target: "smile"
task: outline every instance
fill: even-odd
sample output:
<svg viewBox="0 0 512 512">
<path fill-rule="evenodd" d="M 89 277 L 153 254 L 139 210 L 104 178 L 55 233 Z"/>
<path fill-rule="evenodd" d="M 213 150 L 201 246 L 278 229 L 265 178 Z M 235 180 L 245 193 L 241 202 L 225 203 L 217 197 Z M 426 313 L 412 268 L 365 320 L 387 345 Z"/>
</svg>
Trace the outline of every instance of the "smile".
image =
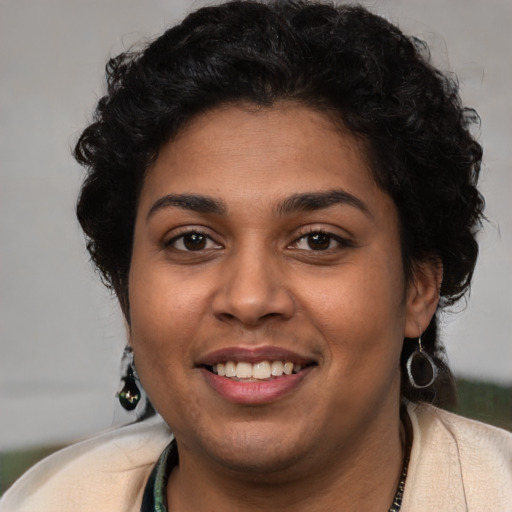
<svg viewBox="0 0 512 512">
<path fill-rule="evenodd" d="M 269 346 L 263 346 L 250 348 L 237 346 L 224 348 L 208 354 L 203 357 L 196 362 L 196 368 L 200 370 L 208 386 L 219 396 L 223 399 L 233 403 L 249 405 L 259 405 L 270 404 L 287 396 L 302 387 L 305 380 L 309 380 L 308 376 L 319 366 L 318 362 L 305 354 L 301 354 L 281 348 Z"/>
<path fill-rule="evenodd" d="M 259 380 L 266 380 L 281 377 L 284 375 L 290 375 L 298 373 L 308 365 L 299 364 L 288 361 L 271 361 L 265 360 L 254 364 L 249 362 L 241 361 L 237 362 L 233 361 L 228 361 L 224 363 L 219 363 L 206 368 L 213 373 L 222 377 L 226 377 L 235 380 L 244 380 L 248 381 Z"/>
</svg>

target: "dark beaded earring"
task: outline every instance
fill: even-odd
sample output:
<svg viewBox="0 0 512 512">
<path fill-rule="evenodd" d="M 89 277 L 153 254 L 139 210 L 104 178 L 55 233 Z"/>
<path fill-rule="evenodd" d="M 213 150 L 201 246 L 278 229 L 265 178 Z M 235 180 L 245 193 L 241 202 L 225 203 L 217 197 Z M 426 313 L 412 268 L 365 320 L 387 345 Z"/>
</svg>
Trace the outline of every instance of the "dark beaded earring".
<svg viewBox="0 0 512 512">
<path fill-rule="evenodd" d="M 137 385 L 137 379 L 131 347 L 127 346 L 123 354 L 123 362 L 126 361 L 126 367 L 125 374 L 122 378 L 124 384 L 117 396 L 121 405 L 125 410 L 130 411 L 134 410 L 137 406 L 141 398 L 141 393 L 139 388 Z"/>
<path fill-rule="evenodd" d="M 140 391 L 136 383 L 132 368 L 128 367 L 127 375 L 123 378 L 124 382 L 124 385 L 122 389 L 118 394 L 118 398 L 121 405 L 125 410 L 130 411 L 135 409 L 140 401 L 141 395 Z"/>
</svg>

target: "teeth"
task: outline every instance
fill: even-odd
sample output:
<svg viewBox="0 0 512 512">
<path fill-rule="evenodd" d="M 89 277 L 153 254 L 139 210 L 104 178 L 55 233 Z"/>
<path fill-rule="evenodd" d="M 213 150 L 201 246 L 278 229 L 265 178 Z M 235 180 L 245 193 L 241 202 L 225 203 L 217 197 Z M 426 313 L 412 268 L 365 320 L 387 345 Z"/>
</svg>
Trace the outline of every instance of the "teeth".
<svg viewBox="0 0 512 512">
<path fill-rule="evenodd" d="M 237 367 L 236 363 L 232 362 L 233 361 L 229 361 L 225 363 L 225 376 L 228 377 L 236 377 L 236 371 Z"/>
<path fill-rule="evenodd" d="M 253 379 L 264 380 L 273 377 L 279 377 L 283 375 L 290 375 L 293 373 L 297 373 L 305 367 L 299 364 L 295 364 L 289 361 L 275 361 L 271 362 L 267 361 L 263 361 L 253 364 L 246 362 L 240 362 L 228 361 L 225 363 L 218 363 L 212 367 L 213 373 L 230 378 L 241 379 Z"/>
<path fill-rule="evenodd" d="M 252 377 L 258 379 L 267 379 L 271 377 L 271 367 L 269 362 L 268 361 L 264 361 L 259 363 L 252 365 Z"/>
<path fill-rule="evenodd" d="M 236 377 L 240 379 L 247 378 L 251 378 L 253 373 L 252 366 L 250 363 L 243 362 L 239 362 L 237 365 L 236 372 Z"/>
<path fill-rule="evenodd" d="M 271 375 L 274 376 L 281 376 L 283 373 L 283 363 L 280 361 L 275 361 L 272 363 L 271 370 Z"/>
</svg>

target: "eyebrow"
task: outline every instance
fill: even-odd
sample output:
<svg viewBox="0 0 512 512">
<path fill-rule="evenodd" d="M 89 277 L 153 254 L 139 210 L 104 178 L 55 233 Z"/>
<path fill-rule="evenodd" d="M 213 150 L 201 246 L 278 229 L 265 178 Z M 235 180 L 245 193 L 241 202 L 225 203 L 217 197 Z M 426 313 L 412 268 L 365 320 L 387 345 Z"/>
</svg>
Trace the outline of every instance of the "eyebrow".
<svg viewBox="0 0 512 512">
<path fill-rule="evenodd" d="M 340 204 L 354 207 L 360 210 L 368 216 L 372 217 L 371 212 L 363 201 L 355 196 L 343 190 L 338 189 L 319 192 L 298 193 L 288 197 L 278 204 L 276 208 L 278 215 L 284 215 L 302 211 L 313 211 L 328 208 L 331 206 Z M 147 215 L 147 219 L 154 215 L 157 211 L 171 207 L 176 207 L 204 214 L 213 214 L 222 215 L 226 213 L 227 209 L 223 202 L 208 196 L 192 194 L 169 194 L 158 199 L 152 206 Z"/>
<path fill-rule="evenodd" d="M 191 194 L 169 194 L 158 199 L 151 207 L 147 215 L 147 220 L 158 211 L 164 209 L 171 207 L 176 207 L 201 213 L 208 214 L 216 214 L 221 215 L 226 212 L 226 208 L 222 202 L 207 196 Z"/>
<path fill-rule="evenodd" d="M 295 194 L 287 198 L 278 205 L 277 210 L 278 214 L 283 215 L 303 211 L 312 211 L 324 209 L 336 205 L 347 205 L 358 209 L 371 218 L 372 214 L 366 204 L 359 198 L 341 189 L 335 189 L 326 191 Z"/>
</svg>

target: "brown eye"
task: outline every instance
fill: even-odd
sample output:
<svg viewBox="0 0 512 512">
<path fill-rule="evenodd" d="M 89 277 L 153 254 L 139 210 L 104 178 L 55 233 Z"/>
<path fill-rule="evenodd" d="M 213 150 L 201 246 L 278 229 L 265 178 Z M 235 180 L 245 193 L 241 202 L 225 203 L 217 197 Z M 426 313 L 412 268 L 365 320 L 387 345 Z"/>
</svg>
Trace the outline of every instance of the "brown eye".
<svg viewBox="0 0 512 512">
<path fill-rule="evenodd" d="M 307 236 L 307 243 L 309 248 L 313 250 L 319 251 L 329 249 L 331 245 L 332 239 L 329 235 L 322 233 L 314 233 Z"/>
<path fill-rule="evenodd" d="M 194 251 L 201 250 L 205 248 L 207 243 L 207 236 L 197 233 L 191 233 L 185 235 L 182 237 L 183 241 L 183 245 L 186 249 L 190 251 Z"/>
<path fill-rule="evenodd" d="M 165 244 L 165 247 L 178 251 L 187 252 L 197 252 L 205 250 L 218 249 L 222 247 L 207 235 L 203 233 L 195 231 L 191 231 L 175 237 Z"/>
<path fill-rule="evenodd" d="M 303 251 L 316 252 L 329 251 L 329 254 L 335 251 L 353 247 L 355 246 L 353 242 L 334 233 L 319 231 L 312 231 L 302 235 L 291 244 L 290 248 Z"/>
</svg>

